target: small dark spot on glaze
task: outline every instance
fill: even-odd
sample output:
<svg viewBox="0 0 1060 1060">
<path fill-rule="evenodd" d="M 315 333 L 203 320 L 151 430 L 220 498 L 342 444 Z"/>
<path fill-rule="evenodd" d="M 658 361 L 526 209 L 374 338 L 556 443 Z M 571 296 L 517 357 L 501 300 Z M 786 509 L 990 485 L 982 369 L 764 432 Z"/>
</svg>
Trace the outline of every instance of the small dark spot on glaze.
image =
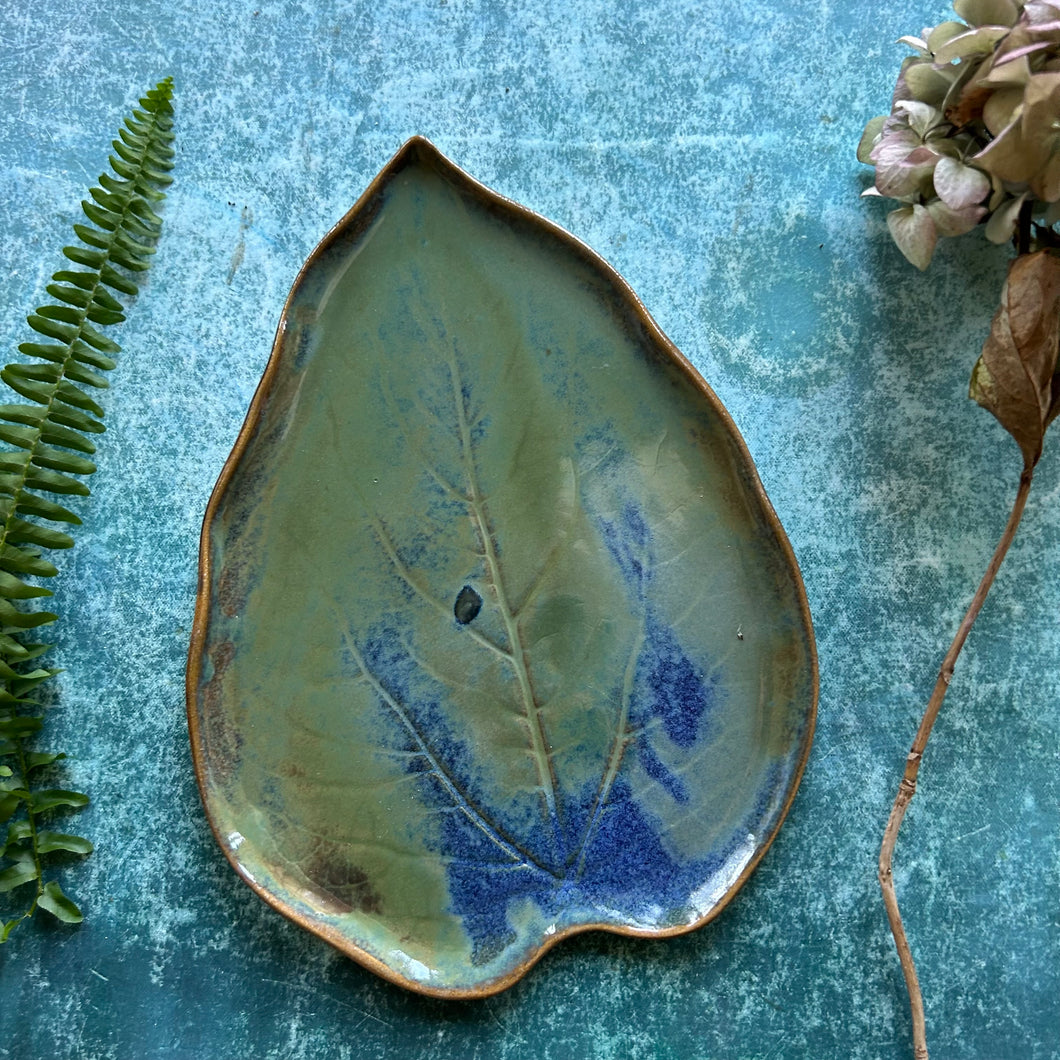
<svg viewBox="0 0 1060 1060">
<path fill-rule="evenodd" d="M 466 625 L 475 619 L 481 610 L 482 598 L 472 587 L 465 585 L 459 592 L 454 605 L 454 615 L 458 623 Z"/>
</svg>

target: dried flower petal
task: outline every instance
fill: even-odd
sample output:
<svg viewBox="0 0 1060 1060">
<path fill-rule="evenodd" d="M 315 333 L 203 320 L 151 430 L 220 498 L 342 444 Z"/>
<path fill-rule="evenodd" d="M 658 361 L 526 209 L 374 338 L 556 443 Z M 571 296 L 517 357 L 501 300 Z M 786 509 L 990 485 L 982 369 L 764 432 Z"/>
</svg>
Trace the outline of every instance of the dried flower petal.
<svg viewBox="0 0 1060 1060">
<path fill-rule="evenodd" d="M 877 162 L 876 186 L 883 195 L 894 198 L 903 198 L 922 194 L 928 188 L 936 164 L 941 156 L 926 147 L 921 146 L 893 161 L 882 160 Z"/>
<path fill-rule="evenodd" d="M 952 158 L 941 157 L 935 167 L 933 178 L 936 193 L 945 205 L 954 210 L 959 210 L 982 203 L 991 190 L 990 178 L 984 172 Z"/>
<path fill-rule="evenodd" d="M 898 38 L 897 43 L 902 43 L 917 50 L 923 57 L 930 57 L 930 52 L 927 43 L 924 39 L 909 35 Z"/>
<path fill-rule="evenodd" d="M 966 22 L 974 26 L 994 24 L 1012 27 L 1019 17 L 1019 10 L 1014 0 L 954 0 L 954 11 Z"/>
<path fill-rule="evenodd" d="M 938 109 L 924 102 L 913 100 L 904 100 L 896 104 L 894 108 L 895 114 L 904 114 L 909 127 L 922 138 L 942 121 L 942 114 Z"/>
<path fill-rule="evenodd" d="M 1024 91 L 1022 87 L 1007 87 L 991 94 L 983 109 L 982 120 L 991 134 L 996 137 L 1017 117 L 1015 112 L 1023 102 Z"/>
<path fill-rule="evenodd" d="M 1040 156 L 1033 143 L 1028 143 L 1023 136 L 1021 126 L 1022 113 L 1018 112 L 1011 123 L 980 152 L 971 159 L 979 167 L 1002 180 L 1025 185 L 1035 169 Z"/>
<path fill-rule="evenodd" d="M 950 40 L 965 33 L 969 32 L 969 27 L 962 22 L 952 21 L 946 21 L 935 27 L 928 36 L 926 42 L 929 52 L 935 53 Z"/>
<path fill-rule="evenodd" d="M 991 67 L 976 80 L 981 85 L 1003 85 L 1023 86 L 1029 81 L 1031 74 L 1030 66 L 1025 54 L 1015 55 L 1010 59 L 1005 55 L 997 55 L 989 61 Z"/>
<path fill-rule="evenodd" d="M 962 59 L 979 55 L 985 56 L 992 52 L 997 41 L 1008 34 L 1008 28 L 1003 26 L 985 25 L 950 39 L 934 53 L 935 63 L 949 63 L 956 59 Z"/>
<path fill-rule="evenodd" d="M 1060 21 L 1060 8 L 1057 4 L 1038 0 L 1031 0 L 1024 5 L 1023 19 L 1026 24 L 1036 30 L 1043 30 Z"/>
<path fill-rule="evenodd" d="M 867 164 L 871 163 L 871 153 L 879 139 L 887 116 L 880 116 L 870 120 L 866 125 L 857 149 L 857 160 Z"/>
<path fill-rule="evenodd" d="M 1024 142 L 1036 155 L 1035 172 L 1028 175 L 1027 179 L 1036 195 L 1043 201 L 1052 202 L 1060 198 L 1060 127 L 1057 120 L 1060 115 L 1060 73 L 1045 73 L 1033 75 L 1025 90 L 1021 129 Z"/>
<path fill-rule="evenodd" d="M 955 210 L 938 199 L 927 204 L 926 208 L 936 227 L 938 235 L 945 237 L 954 237 L 962 235 L 976 227 L 986 212 L 985 207 L 978 205 L 972 205 Z"/>
<path fill-rule="evenodd" d="M 926 269 L 930 263 L 937 240 L 938 234 L 934 221 L 926 208 L 918 204 L 912 204 L 900 208 L 888 214 L 887 223 L 892 237 L 900 250 L 911 263 L 922 271 Z"/>
<path fill-rule="evenodd" d="M 1025 59 L 1032 55 L 1052 47 L 1052 41 L 1037 41 L 1011 49 L 998 56 L 995 65 L 1000 68 L 1020 59 Z"/>
<path fill-rule="evenodd" d="M 921 101 L 941 111 L 945 100 L 959 72 L 955 67 L 936 67 L 929 58 L 922 61 L 914 60 L 905 68 L 902 78 L 901 99 Z"/>
<path fill-rule="evenodd" d="M 990 217 L 985 227 L 985 232 L 987 239 L 996 244 L 1004 244 L 1013 238 L 1020 211 L 1026 199 L 1026 193 L 1006 202 L 994 211 Z"/>
</svg>

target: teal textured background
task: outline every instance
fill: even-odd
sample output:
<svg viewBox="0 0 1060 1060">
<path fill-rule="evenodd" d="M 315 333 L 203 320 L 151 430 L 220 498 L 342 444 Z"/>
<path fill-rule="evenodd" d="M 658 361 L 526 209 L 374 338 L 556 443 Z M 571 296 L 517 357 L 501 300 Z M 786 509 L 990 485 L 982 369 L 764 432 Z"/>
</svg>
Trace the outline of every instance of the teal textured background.
<svg viewBox="0 0 1060 1060">
<path fill-rule="evenodd" d="M 825 0 L 759 5 L 488 0 L 177 4 L 122 0 L 101 8 L 54 0 L 33 10 L 8 5 L 0 33 L 0 341 L 9 351 L 28 335 L 22 317 L 40 301 L 85 190 L 104 165 L 107 141 L 135 94 L 168 73 L 177 79 L 178 161 L 158 265 L 118 337 L 126 351 L 107 400 L 108 426 L 81 534 L 58 579 L 57 685 L 48 743 L 72 754 L 67 777 L 95 800 L 79 823 L 98 853 L 63 877 L 88 914 L 81 929 L 25 925 L 0 953 L 0 1056 L 14 1060 L 147 1060 L 182 1057 L 617 1060 L 893 1059 L 909 1056 L 906 1002 L 875 885 L 875 851 L 899 770 L 943 651 L 1007 516 L 1020 464 L 1014 444 L 963 395 L 1008 258 L 976 233 L 945 243 L 923 277 L 890 246 L 880 204 L 857 200 L 868 175 L 852 156 L 863 122 L 886 108 L 903 49 L 892 40 L 948 16 L 943 3 L 844 6 Z M 659 943 L 588 935 L 560 946 L 511 991 L 478 1004 L 426 1001 L 382 982 L 267 909 L 229 869 L 207 830 L 192 776 L 183 709 L 183 674 L 193 603 L 199 520 L 265 363 L 283 300 L 303 259 L 407 137 L 420 132 L 478 179 L 564 226 L 610 260 L 720 395 L 741 428 L 802 565 L 819 638 L 822 691 L 817 743 L 787 825 L 760 867 L 720 920 L 689 936 Z M 950 689 L 898 853 L 898 879 L 925 990 L 934 1058 L 1039 1060 L 1060 1056 L 1060 669 L 1058 456 L 1048 444 L 1022 530 Z"/>
</svg>

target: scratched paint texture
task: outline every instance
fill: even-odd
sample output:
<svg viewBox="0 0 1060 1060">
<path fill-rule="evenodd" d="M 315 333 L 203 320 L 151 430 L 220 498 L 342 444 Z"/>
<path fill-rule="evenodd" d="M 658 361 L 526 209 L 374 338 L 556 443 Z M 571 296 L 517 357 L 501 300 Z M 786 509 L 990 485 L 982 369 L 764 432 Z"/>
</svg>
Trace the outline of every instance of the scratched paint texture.
<svg viewBox="0 0 1060 1060">
<path fill-rule="evenodd" d="M 1006 516 L 1019 464 L 1015 446 L 963 394 L 1005 267 L 1005 254 L 973 234 L 943 246 L 923 278 L 890 246 L 879 205 L 857 201 L 866 178 L 852 156 L 863 121 L 885 108 L 902 49 L 890 41 L 946 17 L 944 4 L 901 0 L 886 7 L 801 0 L 766 6 L 700 2 L 381 0 L 377 3 L 119 0 L 103 7 L 53 0 L 47 5 L 8 5 L 0 32 L 0 340 L 13 351 L 53 269 L 82 193 L 101 168 L 106 140 L 135 92 L 168 73 L 177 78 L 178 166 L 158 265 L 120 338 L 127 351 L 108 398 L 108 431 L 79 543 L 62 565 L 55 664 L 62 666 L 49 740 L 72 755 L 69 778 L 95 799 L 80 823 L 99 851 L 65 878 L 89 916 L 83 928 L 25 927 L 0 955 L 0 1056 L 23 1060 L 149 1060 L 162 1057 L 426 1058 L 890 1060 L 907 1056 L 908 1017 L 873 878 L 876 846 L 896 777 L 940 657 Z M 719 921 L 692 935 L 659 943 L 587 935 L 561 946 L 511 991 L 482 1003 L 430 1002 L 385 984 L 266 908 L 231 872 L 207 831 L 192 778 L 181 697 L 201 514 L 267 357 L 281 304 L 302 260 L 402 142 L 418 131 L 484 182 L 562 224 L 609 259 L 715 388 L 741 428 L 802 565 L 820 642 L 822 693 L 817 743 L 787 826 L 751 880 Z M 898 878 L 923 976 L 935 1058 L 1040 1060 L 1060 1056 L 1060 623 L 1060 456 L 1047 452 L 1021 533 L 955 677 L 899 852 Z"/>
</svg>

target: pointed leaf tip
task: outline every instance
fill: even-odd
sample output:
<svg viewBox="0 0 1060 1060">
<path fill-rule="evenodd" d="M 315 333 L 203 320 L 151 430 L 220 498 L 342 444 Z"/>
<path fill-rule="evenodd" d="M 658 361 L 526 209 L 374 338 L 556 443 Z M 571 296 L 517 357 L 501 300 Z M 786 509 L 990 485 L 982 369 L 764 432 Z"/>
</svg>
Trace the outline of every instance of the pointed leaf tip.
<svg viewBox="0 0 1060 1060">
<path fill-rule="evenodd" d="M 1060 339 L 1060 259 L 1045 250 L 1017 257 L 1011 264 L 989 335 L 971 377 L 969 396 L 995 416 L 1019 445 L 1026 468 L 1033 468 L 1041 456 L 1046 428 L 1060 409 L 1054 389 Z"/>
</svg>

